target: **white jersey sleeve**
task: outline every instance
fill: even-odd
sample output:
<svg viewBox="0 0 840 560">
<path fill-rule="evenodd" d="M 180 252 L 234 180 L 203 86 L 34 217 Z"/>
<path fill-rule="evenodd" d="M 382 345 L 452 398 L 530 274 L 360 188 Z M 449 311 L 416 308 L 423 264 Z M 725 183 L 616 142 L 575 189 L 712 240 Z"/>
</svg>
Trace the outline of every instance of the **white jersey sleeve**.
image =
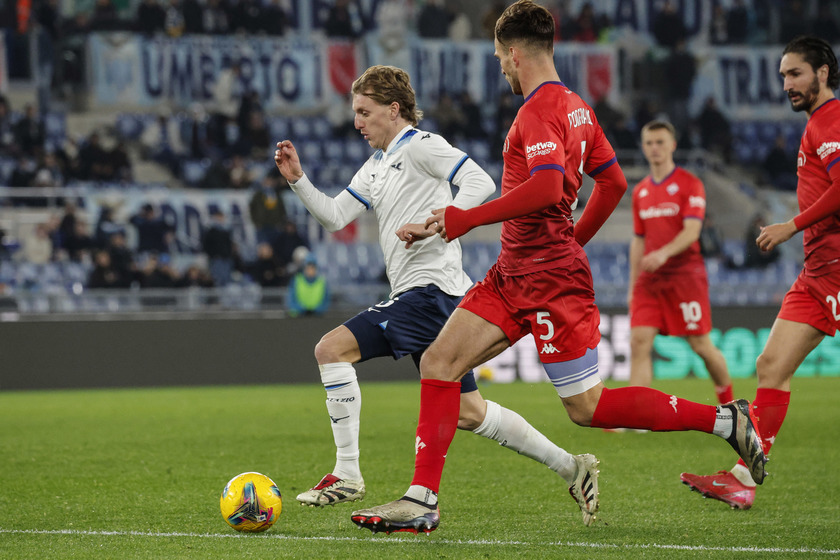
<svg viewBox="0 0 840 560">
<path fill-rule="evenodd" d="M 461 209 L 468 209 L 480 204 L 490 196 L 495 190 L 495 185 L 488 174 L 462 151 L 452 146 L 442 136 L 431 134 L 426 137 L 422 137 L 417 144 L 423 149 L 417 149 L 413 154 L 417 167 L 432 176 L 441 178 L 458 187 L 458 192 L 452 204 Z"/>
<path fill-rule="evenodd" d="M 340 230 L 360 216 L 369 206 L 349 189 L 343 191 L 334 198 L 329 197 L 316 188 L 305 174 L 295 183 L 290 183 L 290 187 L 299 197 L 307 209 L 318 221 L 322 226 L 330 232 L 334 232 Z"/>
</svg>

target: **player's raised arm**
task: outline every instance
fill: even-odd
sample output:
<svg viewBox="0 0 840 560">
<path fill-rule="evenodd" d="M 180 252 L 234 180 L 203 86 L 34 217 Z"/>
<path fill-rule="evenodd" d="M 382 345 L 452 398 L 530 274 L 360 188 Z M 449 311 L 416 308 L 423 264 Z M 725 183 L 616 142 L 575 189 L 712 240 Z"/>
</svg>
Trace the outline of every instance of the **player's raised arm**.
<svg viewBox="0 0 840 560">
<path fill-rule="evenodd" d="M 303 176 L 303 172 L 299 157 L 293 144 L 290 140 L 284 140 L 277 143 L 274 160 L 277 167 L 283 177 L 290 183 L 296 182 Z"/>
</svg>

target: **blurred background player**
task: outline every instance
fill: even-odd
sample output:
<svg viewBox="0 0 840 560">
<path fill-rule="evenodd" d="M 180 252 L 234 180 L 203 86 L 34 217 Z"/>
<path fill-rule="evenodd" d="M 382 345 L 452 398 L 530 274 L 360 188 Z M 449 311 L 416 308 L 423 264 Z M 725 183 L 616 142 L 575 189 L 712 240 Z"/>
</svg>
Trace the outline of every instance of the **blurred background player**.
<svg viewBox="0 0 840 560">
<path fill-rule="evenodd" d="M 634 386 L 650 386 L 653 378 L 652 353 L 656 334 L 685 337 L 691 347 L 702 359 L 714 383 L 718 402 L 722 405 L 733 400 L 732 386 L 725 358 L 709 337 L 712 325 L 707 274 L 699 242 L 706 208 L 705 189 L 699 178 L 675 164 L 673 156 L 677 146 L 675 129 L 669 122 L 653 121 L 644 126 L 641 133 L 642 149 L 651 173 L 637 184 L 633 191 L 632 202 L 635 235 L 630 243 L 628 304 L 631 326 L 631 345 L 630 384 Z"/>
<path fill-rule="evenodd" d="M 472 283 L 462 268 L 460 244 L 446 242 L 421 223 L 432 209 L 450 205 L 466 209 L 479 204 L 496 189 L 491 178 L 462 151 L 451 146 L 443 137 L 414 128 L 421 118 L 407 72 L 391 66 L 373 66 L 352 84 L 355 126 L 376 151 L 350 181 L 350 186 L 333 199 L 323 194 L 306 178 L 294 146 L 288 139 L 278 143 L 275 158 L 276 166 L 313 216 L 330 232 L 339 230 L 370 209 L 375 210 L 392 298 L 372 306 L 323 336 L 314 350 L 327 394 L 327 408 L 337 450 L 335 467 L 314 487 L 296 497 L 303 505 L 320 506 L 363 499 L 366 491 L 359 463 L 359 435 L 361 394 L 353 364 L 380 356 L 400 357 L 411 354 L 416 364 Z M 578 472 L 578 458 L 557 447 L 518 414 L 482 398 L 470 371 L 459 385 L 460 428 L 471 430 L 548 466 L 569 483 Z M 450 182 L 460 188 L 453 201 Z"/>
<path fill-rule="evenodd" d="M 840 84 L 837 59 L 829 43 L 812 35 L 792 39 L 785 47 L 780 67 L 784 90 L 795 112 L 805 111 L 809 117 L 799 148 L 797 195 L 800 213 L 789 221 L 763 227 L 755 242 L 762 251 L 770 251 L 802 230 L 805 255 L 804 268 L 785 296 L 764 348 L 756 363 L 758 386 L 753 406 L 765 453 L 769 453 L 787 413 L 791 395 L 790 382 L 798 367 L 826 335 L 834 336 L 840 325 L 840 167 L 840 104 L 833 94 Z M 683 473 L 680 480 L 703 495 L 722 501 L 737 509 L 749 509 L 754 502 L 756 486 L 740 460 L 731 470 L 705 476 Z"/>
<path fill-rule="evenodd" d="M 503 221 L 501 254 L 484 279 L 470 290 L 422 358 L 420 415 L 417 429 L 414 479 L 402 499 L 352 513 L 351 521 L 373 531 L 431 532 L 441 521 L 437 494 L 448 449 L 452 441 L 458 417 L 458 382 L 466 371 L 494 357 L 527 334 L 533 334 L 544 370 L 556 389 L 571 420 L 580 425 L 602 428 L 622 427 L 660 431 L 702 431 L 723 437 L 751 464 L 756 482 L 763 482 L 765 458 L 745 401 L 715 407 L 691 402 L 647 387 L 605 388 L 598 372 L 599 313 L 596 307 L 591 273 L 583 247 L 612 214 L 628 185 L 613 150 L 590 107 L 560 81 L 553 58 L 554 21 L 547 9 L 529 0 L 521 0 L 506 8 L 495 27 L 495 55 L 514 93 L 526 98 L 505 140 L 502 197 L 467 210 L 451 206 L 434 210 L 425 223 L 450 242 L 478 226 Z M 571 489 L 589 526 L 598 511 L 585 479 L 575 480 Z M 594 190 L 577 225 L 571 218 L 584 172 L 595 178 Z"/>
</svg>

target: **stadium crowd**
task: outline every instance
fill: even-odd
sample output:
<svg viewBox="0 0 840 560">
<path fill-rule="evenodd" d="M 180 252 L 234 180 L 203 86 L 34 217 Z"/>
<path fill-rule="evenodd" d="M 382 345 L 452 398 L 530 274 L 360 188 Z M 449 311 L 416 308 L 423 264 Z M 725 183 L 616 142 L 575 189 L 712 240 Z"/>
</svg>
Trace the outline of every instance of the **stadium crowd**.
<svg viewBox="0 0 840 560">
<path fill-rule="evenodd" d="M 286 215 L 281 198 L 286 186 L 270 162 L 279 117 L 265 109 L 257 91 L 242 91 L 236 60 L 218 79 L 210 103 L 145 115 L 131 133 L 119 121 L 79 137 L 62 130 L 60 112 L 50 111 L 50 98 L 60 99 L 69 87 L 82 82 L 85 71 L 79 42 L 89 31 L 120 31 L 171 37 L 193 34 L 291 37 L 299 32 L 289 4 L 283 0 L 143 0 L 139 2 L 97 0 L 92 9 L 63 14 L 57 0 L 34 0 L 28 18 L 17 1 L 4 3 L 0 21 L 6 32 L 10 79 L 33 71 L 23 67 L 29 30 L 39 30 L 53 58 L 50 95 L 18 108 L 0 95 L 0 185 L 56 189 L 80 184 L 116 184 L 133 189 L 137 161 L 154 161 L 173 177 L 167 184 L 204 189 L 237 189 L 251 193 L 251 214 L 260 248 L 244 253 L 230 239 L 230 226 L 222 215 L 204 222 L 201 249 L 204 259 L 181 270 L 173 266 L 170 256 L 180 251 L 165 223 L 154 225 L 161 240 L 152 248 L 143 245 L 141 229 L 161 217 L 140 216 L 125 223 L 114 223 L 112 209 L 102 206 L 94 224 L 75 217 L 77 213 L 71 202 L 34 228 L 30 236 L 6 247 L 0 257 L 39 262 L 68 260 L 85 263 L 91 270 L 87 287 L 167 287 L 223 285 L 240 276 L 265 286 L 285 286 L 301 264 L 292 258 L 295 247 L 307 245 Z M 797 140 L 777 133 L 760 157 L 745 161 L 735 149 L 736 135 L 733 125 L 709 97 L 699 114 L 687 115 L 685 101 L 694 83 L 698 61 L 686 47 L 689 32 L 671 0 L 652 16 L 651 36 L 663 80 L 662 89 L 625 113 L 603 98 L 592 105 L 612 145 L 621 153 L 638 152 L 640 126 L 656 117 L 667 116 L 681 132 L 680 148 L 701 148 L 718 155 L 727 163 L 747 166 L 758 184 L 790 189 L 796 184 L 792 172 Z M 364 15 L 354 0 L 335 0 L 323 18 L 322 31 L 328 38 L 358 40 L 398 21 L 422 38 L 472 39 L 492 37 L 492 26 L 506 2 L 484 3 L 485 13 L 471 18 L 461 3 L 429 0 L 425 2 L 381 1 L 373 17 Z M 734 0 L 726 7 L 718 5 L 704 37 L 712 45 L 768 44 L 782 42 L 803 31 L 816 32 L 832 42 L 840 40 L 837 9 L 833 2 L 749 2 Z M 496 107 L 480 107 L 466 94 L 457 98 L 443 95 L 435 107 L 428 107 L 422 127 L 441 132 L 457 145 L 482 147 L 481 165 L 499 165 L 504 137 L 522 101 L 504 94 Z M 557 22 L 556 41 L 611 42 L 615 28 L 596 3 L 585 3 L 573 14 L 565 1 L 547 2 Z M 330 136 L 359 144 L 350 110 L 336 110 L 315 121 L 328 123 Z M 16 196 L 3 199 L 3 206 L 38 207 L 48 204 L 41 196 Z M 357 167 L 367 156 L 362 150 L 347 163 Z M 346 183 L 350 176 L 336 176 L 336 187 Z"/>
</svg>

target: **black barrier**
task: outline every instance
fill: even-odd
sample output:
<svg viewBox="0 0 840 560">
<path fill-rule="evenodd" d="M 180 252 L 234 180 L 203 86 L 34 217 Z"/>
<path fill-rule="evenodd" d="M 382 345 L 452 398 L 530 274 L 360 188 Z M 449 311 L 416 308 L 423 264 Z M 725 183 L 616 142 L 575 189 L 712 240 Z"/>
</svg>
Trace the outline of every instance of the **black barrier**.
<svg viewBox="0 0 840 560">
<path fill-rule="evenodd" d="M 335 314 L 322 317 L 276 318 L 243 314 L 211 318 L 181 314 L 166 319 L 126 318 L 115 319 L 104 314 L 97 319 L 0 322 L 3 364 L 0 390 L 248 384 L 319 382 L 319 372 L 312 352 L 320 337 L 350 316 Z M 779 308 L 773 307 L 713 308 L 713 340 L 722 350 L 734 378 L 753 376 L 755 363 Z M 625 310 L 603 308 L 599 354 L 601 377 L 622 380 L 629 375 L 629 322 Z M 491 361 L 478 372 L 498 382 L 545 380 L 533 342 L 525 340 Z M 701 361 L 681 338 L 658 337 L 655 347 L 655 377 L 672 379 L 706 375 Z M 357 366 L 359 380 L 411 380 L 420 378 L 411 359 L 379 358 Z M 798 370 L 797 376 L 840 376 L 840 337 L 826 338 Z"/>
</svg>

